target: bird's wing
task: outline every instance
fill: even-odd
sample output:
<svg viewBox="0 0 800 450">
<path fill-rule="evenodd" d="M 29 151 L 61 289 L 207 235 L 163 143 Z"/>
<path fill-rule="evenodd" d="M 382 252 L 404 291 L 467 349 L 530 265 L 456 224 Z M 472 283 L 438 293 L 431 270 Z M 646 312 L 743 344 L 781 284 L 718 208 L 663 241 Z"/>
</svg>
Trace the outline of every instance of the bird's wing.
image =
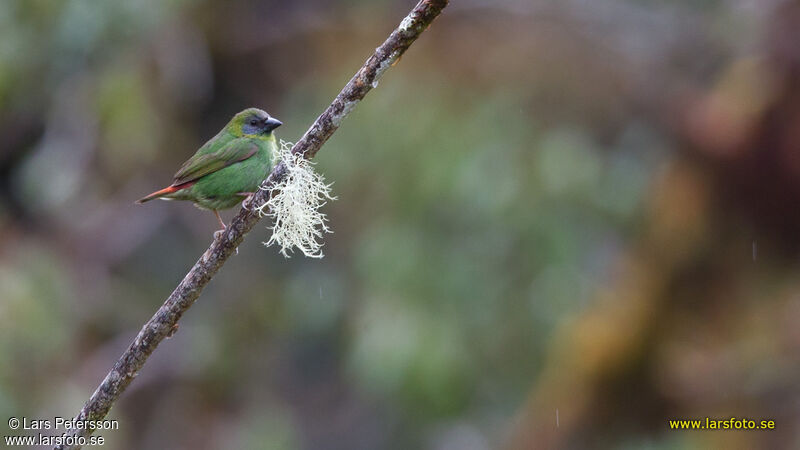
<svg viewBox="0 0 800 450">
<path fill-rule="evenodd" d="M 204 176 L 222 169 L 233 164 L 247 159 L 253 156 L 258 150 L 257 144 L 248 139 L 237 139 L 230 142 L 214 153 L 196 155 L 187 160 L 174 176 L 173 186 L 196 180 Z"/>
</svg>

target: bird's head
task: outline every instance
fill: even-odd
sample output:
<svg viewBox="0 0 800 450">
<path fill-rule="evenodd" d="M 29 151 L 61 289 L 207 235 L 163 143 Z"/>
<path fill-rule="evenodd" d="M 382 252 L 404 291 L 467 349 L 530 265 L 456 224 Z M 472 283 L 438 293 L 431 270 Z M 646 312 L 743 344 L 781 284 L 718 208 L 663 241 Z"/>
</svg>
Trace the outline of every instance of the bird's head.
<svg viewBox="0 0 800 450">
<path fill-rule="evenodd" d="M 274 129 L 282 125 L 282 122 L 270 116 L 263 110 L 255 108 L 248 108 L 234 116 L 229 125 L 233 133 L 238 136 L 251 135 L 270 135 Z"/>
</svg>

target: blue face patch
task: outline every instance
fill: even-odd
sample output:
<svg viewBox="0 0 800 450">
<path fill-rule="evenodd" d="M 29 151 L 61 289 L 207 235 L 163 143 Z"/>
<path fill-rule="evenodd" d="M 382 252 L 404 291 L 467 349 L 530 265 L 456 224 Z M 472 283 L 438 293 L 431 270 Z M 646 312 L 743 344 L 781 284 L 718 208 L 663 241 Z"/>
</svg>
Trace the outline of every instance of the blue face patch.
<svg viewBox="0 0 800 450">
<path fill-rule="evenodd" d="M 242 132 L 246 135 L 259 135 L 257 134 L 268 135 L 276 128 L 282 125 L 282 122 L 269 116 L 262 118 L 251 116 L 242 124 Z"/>
<path fill-rule="evenodd" d="M 242 130 L 244 134 L 258 134 L 262 132 L 263 130 L 259 127 L 260 123 L 256 123 L 256 125 L 252 125 L 248 122 L 243 125 Z"/>
</svg>

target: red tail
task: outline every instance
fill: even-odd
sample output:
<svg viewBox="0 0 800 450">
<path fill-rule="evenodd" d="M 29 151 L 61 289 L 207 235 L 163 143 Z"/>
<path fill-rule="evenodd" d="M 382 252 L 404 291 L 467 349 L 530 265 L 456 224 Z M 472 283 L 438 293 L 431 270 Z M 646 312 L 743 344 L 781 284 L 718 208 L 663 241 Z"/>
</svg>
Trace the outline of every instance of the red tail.
<svg viewBox="0 0 800 450">
<path fill-rule="evenodd" d="M 191 186 L 195 182 L 190 182 L 182 184 L 170 186 L 152 193 L 140 199 L 135 202 L 137 204 L 141 204 L 154 199 L 162 197 L 166 195 Z"/>
</svg>

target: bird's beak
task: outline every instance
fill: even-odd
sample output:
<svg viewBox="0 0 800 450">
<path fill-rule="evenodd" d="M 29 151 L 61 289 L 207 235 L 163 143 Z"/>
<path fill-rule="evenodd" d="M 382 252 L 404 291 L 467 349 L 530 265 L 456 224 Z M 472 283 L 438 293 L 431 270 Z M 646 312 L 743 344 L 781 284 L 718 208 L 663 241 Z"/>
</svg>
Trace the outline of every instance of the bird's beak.
<svg viewBox="0 0 800 450">
<path fill-rule="evenodd" d="M 276 128 L 282 125 L 282 122 L 274 118 L 269 118 L 265 123 L 265 128 L 266 132 L 270 132 Z"/>
</svg>

